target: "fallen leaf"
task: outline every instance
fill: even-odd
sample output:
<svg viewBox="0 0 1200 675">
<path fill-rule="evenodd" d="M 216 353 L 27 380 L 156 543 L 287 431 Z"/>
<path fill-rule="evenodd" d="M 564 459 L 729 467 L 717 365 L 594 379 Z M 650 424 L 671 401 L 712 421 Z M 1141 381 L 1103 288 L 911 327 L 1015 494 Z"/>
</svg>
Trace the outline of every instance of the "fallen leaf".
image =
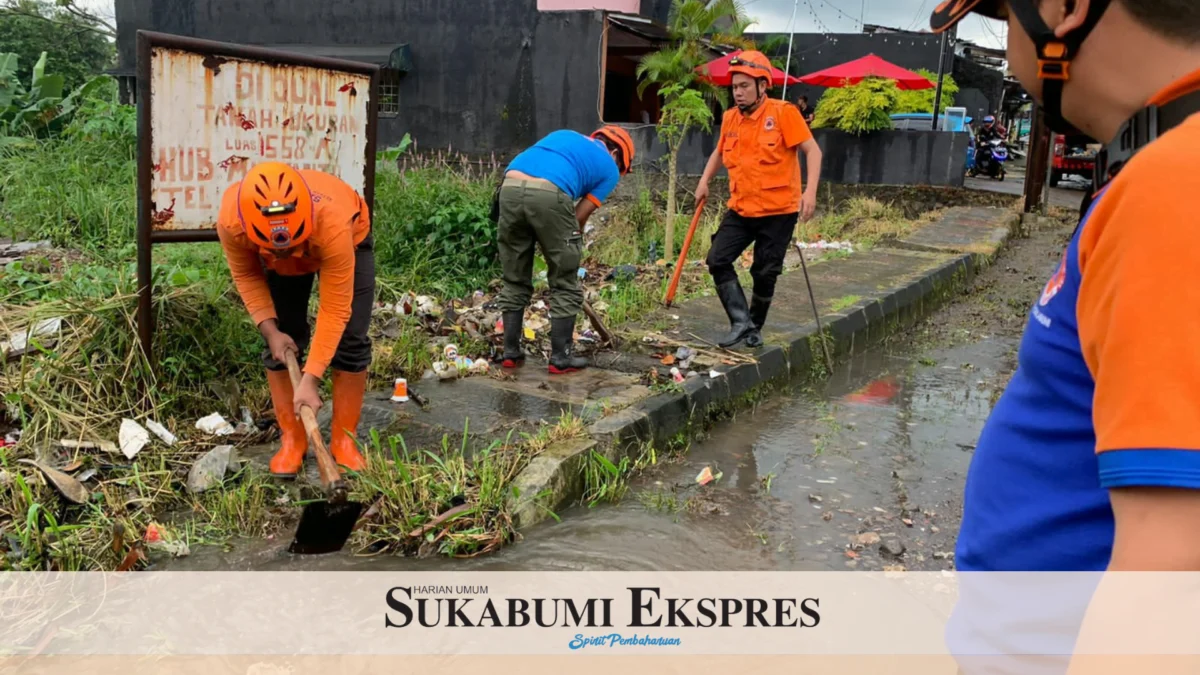
<svg viewBox="0 0 1200 675">
<path fill-rule="evenodd" d="M 72 473 L 76 471 L 84 465 L 81 460 L 76 460 L 61 468 L 61 470 L 67 473 Z"/>
<path fill-rule="evenodd" d="M 856 536 L 855 541 L 858 545 L 867 546 L 872 546 L 880 543 L 881 539 L 880 534 L 873 532 L 866 532 Z"/>
<path fill-rule="evenodd" d="M 33 466 L 41 471 L 47 479 L 67 500 L 77 504 L 83 504 L 89 501 L 90 493 L 79 481 L 64 473 L 31 459 L 19 459 L 18 462 Z"/>
</svg>

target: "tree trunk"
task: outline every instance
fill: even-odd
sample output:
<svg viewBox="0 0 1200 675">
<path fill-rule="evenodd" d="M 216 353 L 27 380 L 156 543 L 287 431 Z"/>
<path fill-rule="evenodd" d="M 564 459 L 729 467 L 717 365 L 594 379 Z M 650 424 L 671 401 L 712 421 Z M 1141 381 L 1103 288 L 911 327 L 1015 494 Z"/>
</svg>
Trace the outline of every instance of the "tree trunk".
<svg viewBox="0 0 1200 675">
<path fill-rule="evenodd" d="M 676 208 L 677 170 L 678 157 L 681 142 L 670 149 L 668 179 L 667 212 L 664 260 L 669 264 L 673 262 L 674 256 L 674 232 Z"/>
</svg>

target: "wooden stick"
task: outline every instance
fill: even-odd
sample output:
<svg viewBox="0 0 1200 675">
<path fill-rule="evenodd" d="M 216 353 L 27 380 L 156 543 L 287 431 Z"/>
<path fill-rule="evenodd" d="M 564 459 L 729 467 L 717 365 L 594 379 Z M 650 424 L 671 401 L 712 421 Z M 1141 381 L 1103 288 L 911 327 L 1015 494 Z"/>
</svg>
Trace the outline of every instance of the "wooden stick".
<svg viewBox="0 0 1200 675">
<path fill-rule="evenodd" d="M 616 346 L 615 337 L 604 324 L 602 320 L 590 304 L 584 301 L 582 307 L 592 326 L 600 335 L 605 344 L 612 346 Z"/>
<path fill-rule="evenodd" d="M 660 342 L 679 347 L 685 347 L 699 354 L 719 359 L 732 358 L 740 361 L 744 363 L 758 363 L 755 359 L 733 352 L 720 353 L 698 348 L 694 346 L 681 341 L 671 339 L 656 333 L 648 333 L 645 335 Z M 707 341 L 700 340 L 707 343 Z"/>
<path fill-rule="evenodd" d="M 324 442 L 314 412 L 310 406 L 301 406 L 300 415 L 303 422 L 312 448 L 317 459 L 318 468 L 322 485 L 331 501 L 341 501 L 346 497 L 347 489 L 345 484 L 341 477 L 341 473 Z M 298 389 L 301 383 L 302 375 L 293 352 L 289 348 L 286 352 L 286 362 L 294 389 Z"/>
<path fill-rule="evenodd" d="M 473 508 L 472 504 L 463 504 L 447 511 L 437 516 L 425 524 L 419 527 L 408 534 L 409 537 L 414 538 L 423 536 L 426 532 L 435 528 L 448 520 Z"/>
</svg>

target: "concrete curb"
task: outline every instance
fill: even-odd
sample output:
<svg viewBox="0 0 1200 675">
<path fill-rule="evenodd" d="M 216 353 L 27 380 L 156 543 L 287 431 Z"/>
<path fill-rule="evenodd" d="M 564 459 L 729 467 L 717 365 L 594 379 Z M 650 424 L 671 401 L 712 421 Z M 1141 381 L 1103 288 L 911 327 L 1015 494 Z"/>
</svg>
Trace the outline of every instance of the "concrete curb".
<svg viewBox="0 0 1200 675">
<path fill-rule="evenodd" d="M 636 455 L 646 444 L 663 444 L 693 423 L 745 402 L 746 398 L 765 388 L 825 374 L 824 358 L 814 322 L 788 334 L 782 344 L 769 344 L 757 352 L 758 363 L 726 367 L 719 378 L 691 378 L 684 381 L 681 392 L 655 395 L 592 423 L 587 429 L 590 438 L 551 448 L 533 461 L 515 480 L 520 491 L 509 502 L 517 529 L 525 529 L 546 519 L 552 513 L 579 500 L 584 491 L 583 471 L 593 448 L 616 463 L 621 457 Z M 976 221 L 962 223 L 978 227 L 978 237 L 956 248 L 901 241 L 894 248 L 956 254 L 947 262 L 922 272 L 875 297 L 822 317 L 826 340 L 835 361 L 862 351 L 930 314 L 973 279 L 977 272 L 990 265 L 1010 238 L 1019 232 L 1022 220 L 1015 213 L 1003 220 L 1003 227 Z"/>
</svg>

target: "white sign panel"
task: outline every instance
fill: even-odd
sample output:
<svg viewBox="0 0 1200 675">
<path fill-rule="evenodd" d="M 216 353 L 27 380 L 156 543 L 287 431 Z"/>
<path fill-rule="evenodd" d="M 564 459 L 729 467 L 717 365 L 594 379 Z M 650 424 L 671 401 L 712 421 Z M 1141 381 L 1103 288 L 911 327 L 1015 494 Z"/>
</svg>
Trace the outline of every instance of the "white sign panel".
<svg viewBox="0 0 1200 675">
<path fill-rule="evenodd" d="M 369 75 L 208 55 L 172 48 L 154 47 L 151 60 L 151 92 L 152 166 L 151 193 L 153 230 L 213 230 L 224 190 L 244 177 L 248 168 L 263 161 L 281 161 L 300 169 L 316 169 L 336 175 L 363 194 L 368 141 L 367 124 L 371 101 Z"/>
</svg>

